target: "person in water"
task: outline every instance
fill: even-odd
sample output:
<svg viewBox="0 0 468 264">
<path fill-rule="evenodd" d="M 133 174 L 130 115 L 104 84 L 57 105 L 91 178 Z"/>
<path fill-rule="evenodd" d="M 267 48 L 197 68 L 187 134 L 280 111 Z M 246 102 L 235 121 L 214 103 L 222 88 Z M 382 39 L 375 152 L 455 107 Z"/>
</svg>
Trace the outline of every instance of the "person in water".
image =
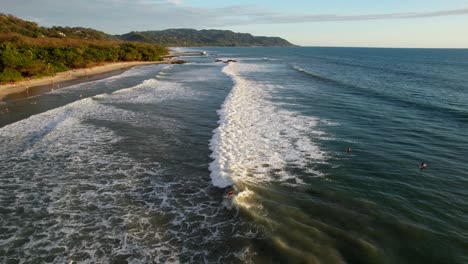
<svg viewBox="0 0 468 264">
<path fill-rule="evenodd" d="M 230 191 L 229 192 L 225 194 L 224 198 L 231 198 L 233 196 L 234 192 L 232 190 Z"/>
<path fill-rule="evenodd" d="M 420 169 L 421 171 L 425 169 L 427 166 L 427 165 L 424 161 L 420 163 Z"/>
<path fill-rule="evenodd" d="M 352 152 L 352 148 L 350 147 L 347 148 L 347 153 L 351 153 Z"/>
</svg>

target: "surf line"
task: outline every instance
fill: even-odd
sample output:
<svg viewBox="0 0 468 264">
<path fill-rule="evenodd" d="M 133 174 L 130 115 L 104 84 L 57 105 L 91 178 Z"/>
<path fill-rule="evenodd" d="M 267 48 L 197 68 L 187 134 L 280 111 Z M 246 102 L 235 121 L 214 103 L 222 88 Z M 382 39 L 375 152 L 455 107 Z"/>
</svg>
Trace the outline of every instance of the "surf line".
<svg viewBox="0 0 468 264">
<path fill-rule="evenodd" d="M 221 188 L 225 188 L 234 184 L 234 182 L 230 175 L 226 171 L 226 167 L 228 167 L 230 160 L 225 157 L 223 152 L 222 139 L 224 132 L 227 128 L 228 124 L 228 114 L 230 103 L 234 95 L 236 89 L 238 89 L 238 82 L 231 72 L 227 70 L 232 65 L 228 64 L 224 66 L 222 72 L 229 76 L 233 80 L 234 84 L 230 92 L 221 106 L 217 113 L 219 117 L 218 122 L 219 126 L 213 131 L 213 135 L 210 141 L 209 145 L 212 152 L 210 156 L 213 160 L 209 165 L 210 175 L 213 185 Z"/>
</svg>

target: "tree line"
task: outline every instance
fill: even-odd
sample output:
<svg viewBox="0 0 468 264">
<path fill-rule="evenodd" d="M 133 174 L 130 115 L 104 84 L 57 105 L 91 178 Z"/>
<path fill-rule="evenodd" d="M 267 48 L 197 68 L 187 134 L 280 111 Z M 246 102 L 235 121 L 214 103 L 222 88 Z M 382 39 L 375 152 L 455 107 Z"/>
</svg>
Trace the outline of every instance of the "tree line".
<svg viewBox="0 0 468 264">
<path fill-rule="evenodd" d="M 89 41 L 77 39 L 43 38 L 30 38 L 15 34 L 0 35 L 0 83 L 23 80 L 21 79 L 28 78 L 45 76 L 72 69 L 89 67 L 107 62 L 128 61 L 155 61 L 162 60 L 161 56 L 167 54 L 167 50 L 163 47 L 149 44 L 128 42 L 96 41 Z"/>
</svg>

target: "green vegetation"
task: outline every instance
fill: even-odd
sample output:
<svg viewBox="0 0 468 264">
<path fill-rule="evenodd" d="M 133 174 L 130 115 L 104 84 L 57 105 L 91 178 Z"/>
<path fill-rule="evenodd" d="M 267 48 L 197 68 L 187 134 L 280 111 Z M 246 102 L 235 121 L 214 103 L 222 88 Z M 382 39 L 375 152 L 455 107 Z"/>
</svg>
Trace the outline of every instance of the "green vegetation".
<svg viewBox="0 0 468 264">
<path fill-rule="evenodd" d="M 183 29 L 167 29 L 169 30 L 156 31 L 134 32 L 118 36 L 122 40 L 143 42 L 161 45 L 185 47 L 190 46 L 290 46 L 294 45 L 279 37 L 260 37 L 245 33 L 237 33 L 227 30 L 205 30 Z"/>
<path fill-rule="evenodd" d="M 12 16 L 0 14 L 0 83 L 20 80 L 24 78 L 39 77 L 77 68 L 82 68 L 96 65 L 106 62 L 129 61 L 154 61 L 161 60 L 161 56 L 167 54 L 167 48 L 151 44 L 116 41 L 111 41 L 112 37 L 101 32 L 89 29 L 53 27 L 49 29 L 37 26 L 37 24 L 19 19 Z"/>
<path fill-rule="evenodd" d="M 26 77 L 38 77 L 52 74 L 76 68 L 83 68 L 96 65 L 105 62 L 130 61 L 152 61 L 161 60 L 161 55 L 166 53 L 165 49 L 158 46 L 140 43 L 127 43 L 85 42 L 81 42 L 77 45 L 60 41 L 55 43 L 55 45 L 39 45 L 33 41 L 26 41 L 22 38 L 15 36 L 12 41 L 2 41 L 0 44 L 0 82 L 18 81 Z"/>
</svg>

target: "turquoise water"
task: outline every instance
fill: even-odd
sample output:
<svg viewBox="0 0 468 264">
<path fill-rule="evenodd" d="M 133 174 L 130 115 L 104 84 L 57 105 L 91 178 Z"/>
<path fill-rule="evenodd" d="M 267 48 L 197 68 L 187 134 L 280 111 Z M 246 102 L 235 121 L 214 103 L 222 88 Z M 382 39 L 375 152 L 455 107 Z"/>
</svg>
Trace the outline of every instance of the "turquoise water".
<svg viewBox="0 0 468 264">
<path fill-rule="evenodd" d="M 295 48 L 205 48 L 212 56 L 184 58 L 192 62 L 184 65 L 159 65 L 136 67 L 114 77 L 73 86 L 32 98 L 0 104 L 0 198 L 0 261 L 68 263 L 74 261 L 85 263 L 105 262 L 152 263 L 468 263 L 468 178 L 466 161 L 468 154 L 468 50 L 330 48 Z M 214 63 L 216 58 L 237 59 L 237 64 Z M 222 197 L 232 187 L 235 192 L 231 201 Z M 422 160 L 429 165 L 425 170 L 418 169 Z"/>
</svg>

